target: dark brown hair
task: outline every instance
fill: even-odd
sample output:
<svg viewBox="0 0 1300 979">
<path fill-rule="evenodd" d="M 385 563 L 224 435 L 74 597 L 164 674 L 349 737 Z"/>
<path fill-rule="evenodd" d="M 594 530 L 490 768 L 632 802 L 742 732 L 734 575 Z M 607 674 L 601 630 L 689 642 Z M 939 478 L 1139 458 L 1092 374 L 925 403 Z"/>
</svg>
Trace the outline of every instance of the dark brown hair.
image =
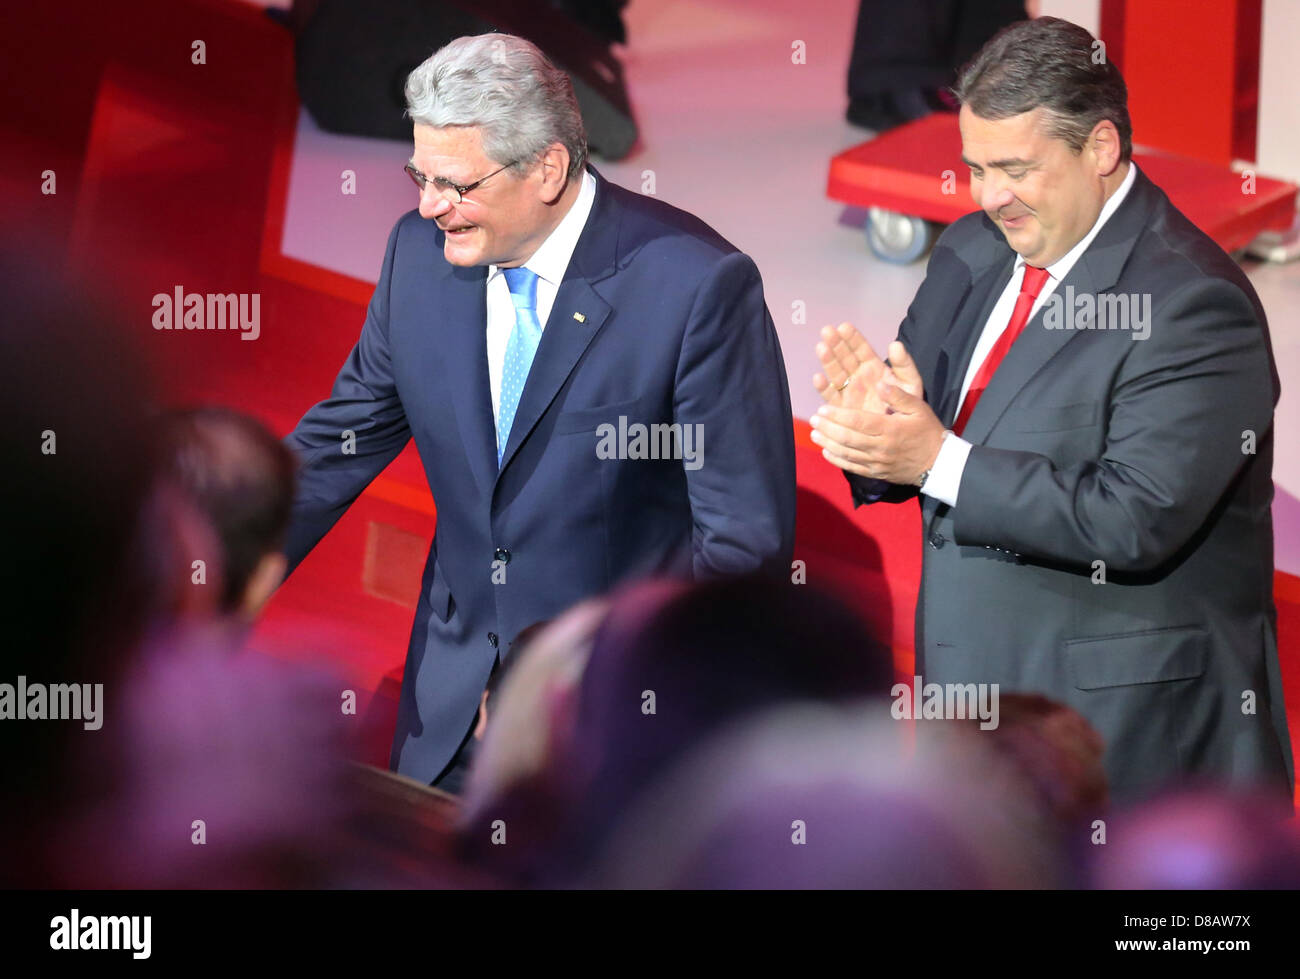
<svg viewBox="0 0 1300 979">
<path fill-rule="evenodd" d="M 1095 126 L 1102 120 L 1110 120 L 1118 130 L 1122 160 L 1129 161 L 1132 153 L 1132 129 L 1127 104 L 1127 87 L 1118 69 L 1107 59 L 1104 45 L 1082 27 L 1058 18 L 1044 17 L 1012 24 L 993 37 L 961 71 L 953 94 L 979 118 L 997 121 L 1042 107 L 1049 118 L 1049 135 L 1064 140 L 1077 155 Z"/>
</svg>

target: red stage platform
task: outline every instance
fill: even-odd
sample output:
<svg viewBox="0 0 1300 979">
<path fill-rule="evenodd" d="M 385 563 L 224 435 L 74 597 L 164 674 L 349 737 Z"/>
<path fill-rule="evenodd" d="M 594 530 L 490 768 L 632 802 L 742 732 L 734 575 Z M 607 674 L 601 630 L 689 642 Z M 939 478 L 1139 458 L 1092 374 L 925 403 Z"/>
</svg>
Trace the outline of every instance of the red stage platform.
<svg viewBox="0 0 1300 979">
<path fill-rule="evenodd" d="M 976 208 L 971 198 L 969 170 L 961 160 L 961 140 L 956 115 L 937 113 L 888 132 L 841 152 L 830 161 L 827 196 L 853 206 L 882 209 L 909 218 L 948 225 Z M 1295 218 L 1297 186 L 1291 183 L 1230 170 L 1188 157 L 1152 151 L 1133 152 L 1138 167 L 1168 194 L 1173 204 L 1228 252 L 1242 248 L 1264 230 L 1286 231 Z M 884 260 L 910 261 L 924 253 L 924 247 L 915 247 L 915 237 L 893 240 L 904 243 L 881 255 L 879 249 L 892 247 L 888 235 L 871 240 L 872 249 Z M 930 229 L 921 229 L 917 220 L 912 233 L 933 236 Z"/>
</svg>

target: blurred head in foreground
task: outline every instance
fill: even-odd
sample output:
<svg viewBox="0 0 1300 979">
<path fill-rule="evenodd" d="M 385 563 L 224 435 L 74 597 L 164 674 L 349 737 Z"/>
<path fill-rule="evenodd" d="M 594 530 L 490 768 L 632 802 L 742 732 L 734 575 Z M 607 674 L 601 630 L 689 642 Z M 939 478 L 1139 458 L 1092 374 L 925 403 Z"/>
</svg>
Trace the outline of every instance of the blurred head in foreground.
<svg viewBox="0 0 1300 979">
<path fill-rule="evenodd" d="M 0 809 L 0 885 L 62 887 L 293 885 L 335 878 L 347 849 L 330 846 L 343 806 L 335 777 L 338 734 L 350 722 L 339 710 L 340 683 L 262 660 L 231 660 L 230 649 L 176 627 L 171 613 L 179 606 L 207 607 L 223 566 L 206 521 L 180 491 L 157 480 L 158 416 L 150 379 L 127 321 L 105 301 L 55 272 L 63 260 L 53 255 L 40 262 L 2 254 L 7 355 L 0 363 L 1 450 L 10 464 L 0 485 L 0 503 L 9 519 L 10 558 L 0 600 L 8 633 L 0 665 L 0 709 L 8 715 L 21 689 L 26 715 L 0 719 L 0 763 L 6 802 Z M 191 586 L 189 561 L 195 553 L 213 554 L 207 588 Z"/>
<path fill-rule="evenodd" d="M 887 649 L 849 608 L 813 588 L 754 575 L 693 584 L 668 581 L 642 582 L 617 594 L 595 633 L 575 697 L 565 697 L 560 713 L 566 724 L 549 724 L 548 763 L 507 797 L 492 799 L 482 787 L 485 775 L 471 781 L 466 832 L 469 848 L 493 860 L 511 864 L 506 870 L 532 881 L 568 880 L 628 804 L 662 771 L 724 724 L 775 704 L 795 700 L 840 702 L 889 691 L 893 666 Z M 500 714 L 511 711 L 510 698 L 528 696 L 522 661 L 501 692 Z M 495 768 L 493 738 L 507 734 L 489 725 L 482 765 Z M 509 846 L 488 846 L 494 820 L 504 820 Z"/>
<path fill-rule="evenodd" d="M 1105 745 L 1100 735 L 1084 717 L 1072 708 L 1040 695 L 1002 693 L 999 698 L 999 724 L 991 731 L 980 731 L 977 724 L 971 724 L 978 736 L 986 737 L 992 746 L 1018 765 L 1040 793 L 1044 803 L 1066 830 L 1072 832 L 1080 824 L 1105 815 L 1109 804 L 1107 780 L 1102 762 Z"/>
<path fill-rule="evenodd" d="M 172 412 L 165 417 L 163 427 L 163 479 L 179 490 L 214 532 L 224 573 L 218 592 L 218 613 L 251 623 L 284 577 L 287 561 L 281 551 L 294 495 L 295 461 L 289 450 L 259 420 L 224 407 L 201 407 Z"/>
<path fill-rule="evenodd" d="M 584 601 L 530 636 L 525 643 L 519 640 L 512 652 L 509 673 L 491 695 L 491 721 L 484 725 L 483 741 L 475 756 L 464 799 L 466 819 L 471 819 L 511 787 L 550 770 L 558 746 L 571 736 L 576 692 L 596 633 L 610 606 L 604 599 Z"/>
<path fill-rule="evenodd" d="M 610 607 L 607 599 L 582 602 L 528 637 L 516 640 L 508 672 L 488 697 L 490 716 L 468 778 L 460 823 L 465 855 L 510 878 L 527 878 L 539 851 L 554 834 L 563 815 L 562 780 L 558 779 L 559 759 L 572 734 L 578 686 L 596 634 Z M 505 820 L 507 835 L 514 826 L 516 835 L 503 848 L 493 843 L 494 821 Z"/>
<path fill-rule="evenodd" d="M 1114 816 L 1106 823 L 1104 844 L 1092 847 L 1092 886 L 1103 889 L 1294 889 L 1300 886 L 1300 834 L 1295 821 L 1273 795 L 1247 795 L 1239 791 L 1206 786 L 1175 791 Z"/>
<path fill-rule="evenodd" d="M 624 610 L 618 603 L 597 640 L 582 684 L 573 748 L 577 776 L 585 782 L 586 806 L 595 823 L 622 807 L 659 770 L 720 726 L 752 711 L 790 700 L 837 702 L 889 692 L 894 674 L 887 645 L 877 639 L 854 611 L 816 588 L 756 575 L 709 581 L 652 597 L 633 628 L 618 629 Z M 635 592 L 626 601 L 647 605 Z"/>
<path fill-rule="evenodd" d="M 98 805 L 78 812 L 65 828 L 63 852 L 78 855 L 60 867 L 64 878 L 82 887 L 320 887 L 348 881 L 352 869 L 344 836 L 354 799 L 344 759 L 350 719 L 339 710 L 341 681 L 318 670 L 257 655 L 237 656 L 235 638 L 202 628 L 168 630 L 140 652 L 136 667 L 112 702 L 116 716 L 109 736 L 119 748 L 115 790 Z"/>
<path fill-rule="evenodd" d="M 932 721 L 920 725 L 914 752 L 907 749 L 906 725 L 889 717 L 887 703 L 877 700 L 843 705 L 790 704 L 748 718 L 722 732 L 661 777 L 629 808 L 581 883 L 587 886 L 623 888 L 873 888 L 1019 888 L 1060 886 L 1061 862 L 1044 808 L 1019 769 L 963 725 Z"/>
</svg>

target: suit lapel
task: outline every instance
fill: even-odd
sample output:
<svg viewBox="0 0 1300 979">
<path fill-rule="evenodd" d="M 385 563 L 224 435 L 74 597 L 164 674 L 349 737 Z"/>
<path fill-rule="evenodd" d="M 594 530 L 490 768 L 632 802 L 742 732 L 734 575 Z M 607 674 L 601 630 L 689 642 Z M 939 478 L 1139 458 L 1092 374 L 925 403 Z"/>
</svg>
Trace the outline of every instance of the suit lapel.
<svg viewBox="0 0 1300 979">
<path fill-rule="evenodd" d="M 1066 286 L 1072 286 L 1077 293 L 1086 288 L 1095 291 L 1081 259 L 1054 292 L 1057 298 L 1050 297 L 1031 318 L 998 366 L 970 416 L 962 435 L 966 440 L 975 444 L 984 443 L 993 427 L 1022 388 L 1076 333 L 1071 330 L 1045 329 L 1044 314 L 1050 304 L 1064 298 Z"/>
<path fill-rule="evenodd" d="M 608 276 L 616 266 L 620 210 L 606 183 L 592 168 L 597 183 L 595 199 L 558 291 L 522 392 L 500 467 L 503 472 L 552 402 L 611 312 L 611 307 L 592 289 L 592 283 Z"/>
<path fill-rule="evenodd" d="M 486 345 L 486 266 L 465 268 L 447 265 L 448 275 L 438 296 L 439 313 L 449 325 L 442 340 L 441 358 L 444 368 L 444 376 L 451 393 L 451 401 L 471 469 L 482 493 L 490 492 L 497 475 L 495 422 L 491 402 Z M 440 233 L 435 246 L 441 251 L 443 243 Z"/>
<path fill-rule="evenodd" d="M 952 325 L 940 349 L 932 382 L 933 389 L 939 392 L 937 399 L 931 394 L 931 406 L 946 428 L 951 426 L 958 407 L 957 400 L 969 361 L 981 329 L 1007 280 L 1011 270 L 1012 254 L 999 235 L 991 254 L 987 241 L 977 254 L 981 264 L 967 266 L 969 274 L 965 290 L 953 315 Z M 936 518 L 949 508 L 933 497 L 921 495 L 920 502 L 927 538 Z M 1003 254 L 995 248 L 1000 244 L 1007 254 Z"/>
<path fill-rule="evenodd" d="M 939 366 L 936 370 L 936 382 L 942 370 L 942 392 L 935 411 L 946 427 L 950 427 L 958 409 L 958 397 L 973 351 L 983 327 L 1013 269 L 1013 260 L 1008 258 L 982 271 L 969 288 L 957 317 L 940 351 Z"/>
<path fill-rule="evenodd" d="M 505 470 L 521 445 L 554 399 L 584 352 L 604 323 L 611 309 L 591 288 L 584 279 L 573 280 L 568 273 L 560 286 L 523 389 L 502 460 L 501 471 Z"/>
</svg>

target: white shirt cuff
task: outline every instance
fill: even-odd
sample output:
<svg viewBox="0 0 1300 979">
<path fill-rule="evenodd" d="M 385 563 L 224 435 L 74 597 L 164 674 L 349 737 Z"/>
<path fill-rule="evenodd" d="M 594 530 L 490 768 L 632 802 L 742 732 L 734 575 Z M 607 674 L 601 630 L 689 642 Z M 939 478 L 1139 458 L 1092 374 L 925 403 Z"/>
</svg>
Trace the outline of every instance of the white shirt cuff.
<svg viewBox="0 0 1300 979">
<path fill-rule="evenodd" d="M 951 507 L 956 506 L 961 479 L 972 445 L 955 434 L 950 433 L 945 436 L 934 464 L 920 492 L 945 503 Z"/>
</svg>

